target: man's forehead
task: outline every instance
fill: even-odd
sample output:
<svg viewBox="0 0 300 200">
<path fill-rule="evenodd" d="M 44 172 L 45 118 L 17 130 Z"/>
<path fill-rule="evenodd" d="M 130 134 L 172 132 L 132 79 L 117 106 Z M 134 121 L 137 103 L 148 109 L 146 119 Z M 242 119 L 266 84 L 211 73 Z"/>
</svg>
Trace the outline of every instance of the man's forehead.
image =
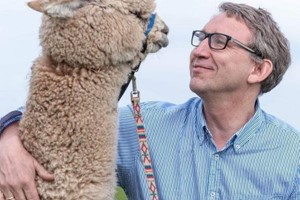
<svg viewBox="0 0 300 200">
<path fill-rule="evenodd" d="M 202 30 L 209 32 L 214 31 L 212 32 L 227 31 L 234 30 L 239 32 L 240 31 L 244 31 L 248 32 L 249 30 L 249 29 L 245 22 L 236 16 L 229 16 L 225 13 L 223 12 L 213 16 L 204 26 Z"/>
</svg>

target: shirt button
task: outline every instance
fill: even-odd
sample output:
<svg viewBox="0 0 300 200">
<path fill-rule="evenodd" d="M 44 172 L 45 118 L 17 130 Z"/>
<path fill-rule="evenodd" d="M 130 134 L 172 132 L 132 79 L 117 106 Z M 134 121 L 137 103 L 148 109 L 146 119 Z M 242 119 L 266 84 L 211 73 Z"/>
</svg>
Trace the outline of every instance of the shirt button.
<svg viewBox="0 0 300 200">
<path fill-rule="evenodd" d="M 216 195 L 216 193 L 215 192 L 211 192 L 210 194 L 210 198 L 208 199 L 213 200 L 214 200 Z"/>
<path fill-rule="evenodd" d="M 241 147 L 238 143 L 236 146 L 235 144 L 235 148 L 238 149 Z"/>
<path fill-rule="evenodd" d="M 215 160 L 218 160 L 219 159 L 219 155 L 217 154 L 215 155 L 214 156 Z"/>
</svg>

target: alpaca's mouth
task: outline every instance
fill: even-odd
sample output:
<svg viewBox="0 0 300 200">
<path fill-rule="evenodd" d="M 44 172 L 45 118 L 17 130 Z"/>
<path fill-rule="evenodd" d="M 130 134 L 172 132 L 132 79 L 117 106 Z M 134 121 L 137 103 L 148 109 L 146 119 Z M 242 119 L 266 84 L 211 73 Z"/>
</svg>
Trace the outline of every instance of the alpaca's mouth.
<svg viewBox="0 0 300 200">
<path fill-rule="evenodd" d="M 164 34 L 162 37 L 162 39 L 158 41 L 157 46 L 158 44 L 160 48 L 167 47 L 169 43 L 169 41 L 167 35 L 168 34 Z"/>
</svg>

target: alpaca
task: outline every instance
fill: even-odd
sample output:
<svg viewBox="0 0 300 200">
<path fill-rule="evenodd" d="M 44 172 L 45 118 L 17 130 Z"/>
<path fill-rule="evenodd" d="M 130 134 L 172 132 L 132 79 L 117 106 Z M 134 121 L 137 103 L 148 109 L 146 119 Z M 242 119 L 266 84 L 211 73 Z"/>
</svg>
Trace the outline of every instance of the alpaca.
<svg viewBox="0 0 300 200">
<path fill-rule="evenodd" d="M 27 4 L 33 9 L 44 13 L 40 30 L 40 39 L 43 53 L 33 62 L 29 92 L 24 114 L 20 124 L 20 132 L 22 141 L 26 149 L 48 170 L 55 174 L 55 181 L 47 183 L 37 177 L 37 185 L 41 200 L 109 200 L 114 198 L 116 182 L 115 166 L 117 138 L 117 108 L 118 98 L 121 86 L 127 81 L 129 72 L 149 53 L 153 53 L 168 45 L 167 33 L 169 27 L 157 16 L 154 25 L 147 38 L 144 34 L 150 16 L 155 8 L 154 0 L 121 0 L 117 1 L 105 0 L 38 0 Z M 141 52 L 146 45 L 145 51 Z"/>
</svg>

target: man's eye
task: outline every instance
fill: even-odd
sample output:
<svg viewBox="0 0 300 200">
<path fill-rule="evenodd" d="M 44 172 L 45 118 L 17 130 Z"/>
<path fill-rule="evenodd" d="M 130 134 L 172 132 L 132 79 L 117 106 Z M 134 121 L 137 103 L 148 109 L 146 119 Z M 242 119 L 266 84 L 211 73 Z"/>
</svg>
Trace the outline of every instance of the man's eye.
<svg viewBox="0 0 300 200">
<path fill-rule="evenodd" d="M 225 44 L 226 43 L 226 39 L 225 39 L 222 37 L 216 37 L 213 41 L 217 44 Z"/>
<path fill-rule="evenodd" d="M 199 40 L 200 42 L 204 40 L 205 38 L 206 37 L 200 34 L 196 34 L 196 36 Z"/>
</svg>

